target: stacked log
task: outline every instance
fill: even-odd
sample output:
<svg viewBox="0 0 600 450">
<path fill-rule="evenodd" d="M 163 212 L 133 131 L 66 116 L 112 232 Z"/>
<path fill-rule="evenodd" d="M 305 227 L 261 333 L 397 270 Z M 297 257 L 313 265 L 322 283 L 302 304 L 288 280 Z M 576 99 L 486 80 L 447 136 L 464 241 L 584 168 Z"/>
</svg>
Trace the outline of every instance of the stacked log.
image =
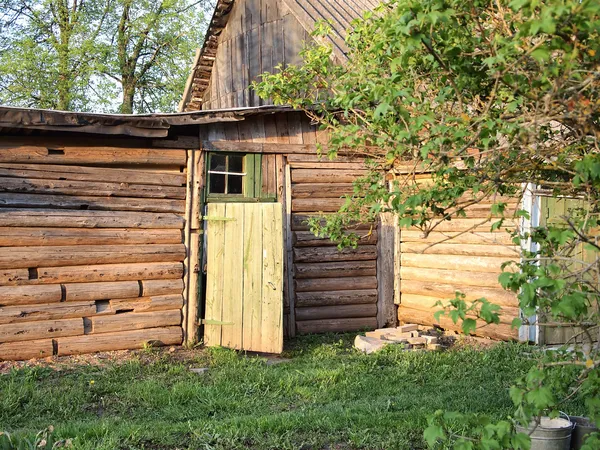
<svg viewBox="0 0 600 450">
<path fill-rule="evenodd" d="M 182 340 L 183 266 L 185 255 L 183 239 L 186 187 L 186 150 L 96 146 L 46 145 L 41 138 L 31 138 L 25 143 L 4 138 L 0 144 L 0 360 L 22 359 L 142 347 L 148 343 L 167 345 L 180 344 Z"/>
<path fill-rule="evenodd" d="M 311 233 L 306 222 L 310 217 L 336 212 L 344 203 L 343 195 L 352 193 L 352 182 L 366 172 L 360 163 L 333 162 L 323 162 L 305 157 L 299 162 L 291 161 L 291 210 L 292 246 L 294 269 L 294 297 L 296 329 L 299 334 L 349 331 L 375 328 L 377 323 L 377 228 L 373 225 L 358 225 L 355 231 L 361 237 L 358 248 L 339 250 L 336 243 L 326 238 L 320 238 Z"/>
<path fill-rule="evenodd" d="M 436 303 L 441 300 L 445 305 L 448 300 L 454 298 L 457 291 L 466 294 L 465 301 L 470 302 L 482 298 L 501 306 L 500 325 L 487 325 L 481 320 L 477 321 L 476 335 L 504 340 L 516 339 L 519 331 L 511 328 L 511 321 L 519 315 L 518 300 L 514 294 L 503 289 L 498 282 L 502 264 L 508 261 L 517 261 L 519 257 L 519 248 L 515 246 L 508 231 L 517 226 L 514 222 L 506 221 L 503 227 L 492 231 L 492 224 L 497 219 L 485 220 L 490 210 L 491 201 L 485 201 L 466 210 L 468 217 L 441 223 L 426 238 L 419 229 L 400 230 L 400 301 L 397 318 L 404 323 L 416 323 L 429 326 L 437 325 L 445 329 L 460 331 L 460 324 L 454 324 L 447 316 L 435 321 L 434 312 L 441 309 Z M 509 207 L 514 208 L 517 200 L 513 199 Z"/>
</svg>

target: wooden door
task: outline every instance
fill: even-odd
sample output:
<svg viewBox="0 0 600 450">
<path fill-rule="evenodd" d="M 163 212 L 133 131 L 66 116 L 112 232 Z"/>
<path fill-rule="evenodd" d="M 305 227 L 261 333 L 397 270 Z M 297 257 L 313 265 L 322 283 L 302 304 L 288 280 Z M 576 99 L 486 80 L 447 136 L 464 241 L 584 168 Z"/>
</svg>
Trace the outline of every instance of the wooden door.
<svg viewBox="0 0 600 450">
<path fill-rule="evenodd" d="M 210 203 L 207 209 L 207 239 L 206 243 L 207 261 L 206 295 L 204 343 L 209 346 L 221 346 L 235 349 L 269 353 L 281 353 L 283 346 L 283 245 L 282 208 L 280 203 Z"/>
</svg>

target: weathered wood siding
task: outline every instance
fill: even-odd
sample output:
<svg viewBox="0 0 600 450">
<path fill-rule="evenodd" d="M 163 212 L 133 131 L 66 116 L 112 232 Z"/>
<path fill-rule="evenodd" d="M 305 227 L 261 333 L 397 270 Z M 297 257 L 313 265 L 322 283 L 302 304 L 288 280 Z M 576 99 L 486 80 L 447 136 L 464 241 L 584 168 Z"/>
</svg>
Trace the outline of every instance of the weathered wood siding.
<svg viewBox="0 0 600 450">
<path fill-rule="evenodd" d="M 107 146 L 99 142 L 73 144 L 66 138 L 63 143 L 43 138 L 13 138 L 3 135 L 0 139 L 0 359 L 18 359 L 140 347 L 147 341 L 169 345 L 182 343 L 183 263 L 186 253 L 183 242 L 186 189 L 186 150 Z"/>
<path fill-rule="evenodd" d="M 456 290 L 466 294 L 467 301 L 484 297 L 502 307 L 501 323 L 497 325 L 486 325 L 479 320 L 476 335 L 506 340 L 518 338 L 518 330 L 510 328 L 512 320 L 519 316 L 518 303 L 516 295 L 503 289 L 498 282 L 502 262 L 519 259 L 519 248 L 513 245 L 509 234 L 504 228 L 491 232 L 491 222 L 486 220 L 489 210 L 490 202 L 484 202 L 467 210 L 467 218 L 453 220 L 440 224 L 427 238 L 423 238 L 422 232 L 414 229 L 399 231 L 400 246 L 397 257 L 400 264 L 399 299 L 398 319 L 402 322 L 429 325 L 438 324 L 444 328 L 457 331 L 461 326 L 455 324 L 448 318 L 441 318 L 439 322 L 434 321 L 433 313 L 442 308 L 434 306 L 438 300 L 446 301 L 454 297 Z M 517 199 L 508 203 L 514 209 Z M 507 228 L 514 227 L 511 222 L 506 221 Z"/>
<path fill-rule="evenodd" d="M 242 122 L 210 125 L 202 138 L 208 148 L 221 147 L 215 143 L 226 141 L 238 151 L 243 151 L 245 143 L 252 150 L 256 144 L 273 144 L 272 153 L 263 153 L 263 186 L 268 186 L 268 192 L 276 192 L 278 201 L 284 205 L 284 231 L 286 243 L 284 302 L 284 323 L 288 334 L 354 330 L 377 327 L 377 226 L 363 225 L 358 232 L 365 236 L 357 250 L 339 251 L 334 243 L 326 239 L 317 239 L 309 230 L 303 220 L 312 215 L 337 211 L 343 202 L 339 197 L 351 191 L 352 181 L 365 172 L 361 161 L 348 162 L 348 158 L 340 158 L 341 163 L 318 158 L 315 143 L 327 144 L 327 134 L 316 129 L 302 112 L 289 112 L 250 118 Z"/>
<path fill-rule="evenodd" d="M 225 108 L 257 106 L 273 104 L 269 101 L 261 100 L 250 87 L 253 81 L 259 81 L 259 75 L 265 72 L 273 72 L 279 64 L 298 64 L 301 60 L 299 54 L 305 41 L 311 38 L 294 16 L 280 0 L 248 0 L 235 2 L 229 16 L 227 25 L 219 37 L 219 42 L 211 72 L 209 84 L 204 92 L 201 103 L 203 109 L 221 109 Z M 187 109 L 193 109 L 194 98 Z"/>
</svg>

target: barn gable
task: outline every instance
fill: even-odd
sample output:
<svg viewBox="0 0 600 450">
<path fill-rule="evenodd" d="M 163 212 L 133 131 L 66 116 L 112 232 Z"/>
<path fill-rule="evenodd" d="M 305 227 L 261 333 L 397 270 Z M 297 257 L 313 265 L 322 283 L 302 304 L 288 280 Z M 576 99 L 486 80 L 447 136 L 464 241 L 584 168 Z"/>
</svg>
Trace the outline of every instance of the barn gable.
<svg viewBox="0 0 600 450">
<path fill-rule="evenodd" d="M 379 2 L 375 0 L 219 0 L 217 5 L 202 48 L 196 57 L 180 107 L 183 112 L 204 109 L 218 109 L 267 105 L 271 102 L 259 99 L 250 86 L 263 72 L 273 72 L 279 64 L 297 64 L 301 62 L 299 54 L 305 43 L 312 39 L 310 33 L 318 21 L 325 20 L 331 24 L 332 32 L 329 41 L 333 48 L 335 57 L 341 60 L 345 58 L 346 47 L 344 43 L 344 37 L 353 20 L 367 10 L 375 8 Z"/>
</svg>

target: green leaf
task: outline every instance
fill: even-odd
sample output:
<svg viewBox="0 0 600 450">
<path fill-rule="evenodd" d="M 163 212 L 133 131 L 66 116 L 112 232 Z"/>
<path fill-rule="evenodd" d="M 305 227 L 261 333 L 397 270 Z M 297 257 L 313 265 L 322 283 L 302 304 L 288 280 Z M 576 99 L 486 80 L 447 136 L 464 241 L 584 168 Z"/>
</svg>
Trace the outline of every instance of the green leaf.
<svg viewBox="0 0 600 450">
<path fill-rule="evenodd" d="M 470 318 L 468 318 L 463 320 L 462 327 L 463 333 L 468 335 L 475 332 L 477 324 L 475 319 Z"/>
<path fill-rule="evenodd" d="M 523 324 L 523 323 L 522 319 L 518 318 L 514 318 L 512 321 L 511 326 L 511 328 L 515 329 L 519 329 Z"/>
<path fill-rule="evenodd" d="M 546 48 L 540 47 L 539 47 L 531 53 L 532 58 L 533 58 L 538 62 L 543 62 L 547 61 L 550 57 L 550 53 Z"/>
<path fill-rule="evenodd" d="M 446 436 L 442 427 L 438 425 L 429 425 L 424 431 L 423 435 L 426 441 L 430 447 L 433 447 L 439 440 L 443 440 Z"/>
</svg>

